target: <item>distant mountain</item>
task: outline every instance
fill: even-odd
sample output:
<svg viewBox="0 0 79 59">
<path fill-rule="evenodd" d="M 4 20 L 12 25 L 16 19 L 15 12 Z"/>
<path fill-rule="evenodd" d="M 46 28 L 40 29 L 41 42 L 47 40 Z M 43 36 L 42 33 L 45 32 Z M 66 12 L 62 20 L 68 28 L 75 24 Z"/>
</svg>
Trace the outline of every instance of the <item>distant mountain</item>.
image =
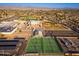
<svg viewBox="0 0 79 59">
<path fill-rule="evenodd" d="M 8 9 L 17 10 L 15 9 L 24 10 L 32 10 L 30 9 L 39 10 L 79 10 L 79 8 L 48 8 L 44 7 L 46 8 L 42 7 L 22 7 L 10 6 L 0 6 L 0 9 Z"/>
</svg>

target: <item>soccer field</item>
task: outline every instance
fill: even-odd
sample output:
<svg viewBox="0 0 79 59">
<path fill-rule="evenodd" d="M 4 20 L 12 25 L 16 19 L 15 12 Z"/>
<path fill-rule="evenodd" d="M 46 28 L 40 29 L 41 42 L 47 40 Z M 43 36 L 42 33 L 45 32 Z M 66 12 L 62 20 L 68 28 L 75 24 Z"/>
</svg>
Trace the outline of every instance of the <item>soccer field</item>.
<svg viewBox="0 0 79 59">
<path fill-rule="evenodd" d="M 26 52 L 29 53 L 58 53 L 62 52 L 62 51 L 55 40 L 55 38 L 47 37 L 31 37 L 33 38 L 29 39 L 28 44 L 26 48 Z"/>
</svg>

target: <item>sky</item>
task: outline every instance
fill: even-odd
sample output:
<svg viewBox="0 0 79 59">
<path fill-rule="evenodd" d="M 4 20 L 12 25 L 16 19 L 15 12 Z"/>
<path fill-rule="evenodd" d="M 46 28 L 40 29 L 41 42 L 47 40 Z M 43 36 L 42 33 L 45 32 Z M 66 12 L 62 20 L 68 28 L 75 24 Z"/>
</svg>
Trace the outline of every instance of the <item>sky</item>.
<svg viewBox="0 0 79 59">
<path fill-rule="evenodd" d="M 12 7 L 10 6 L 17 7 L 39 7 L 52 8 L 79 8 L 79 3 L 0 3 L 1 8 L 3 6 L 9 6 Z"/>
</svg>

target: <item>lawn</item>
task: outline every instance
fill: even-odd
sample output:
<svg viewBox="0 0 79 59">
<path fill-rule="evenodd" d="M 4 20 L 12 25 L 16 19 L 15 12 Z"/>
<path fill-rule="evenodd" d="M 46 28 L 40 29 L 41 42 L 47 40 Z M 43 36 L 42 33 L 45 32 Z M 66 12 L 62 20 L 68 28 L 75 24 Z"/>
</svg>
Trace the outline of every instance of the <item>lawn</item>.
<svg viewBox="0 0 79 59">
<path fill-rule="evenodd" d="M 61 51 L 61 50 L 58 45 L 55 39 L 56 38 L 46 37 L 31 37 L 33 38 L 29 39 L 28 44 L 26 48 L 26 52 L 29 53 L 60 53 Z"/>
</svg>

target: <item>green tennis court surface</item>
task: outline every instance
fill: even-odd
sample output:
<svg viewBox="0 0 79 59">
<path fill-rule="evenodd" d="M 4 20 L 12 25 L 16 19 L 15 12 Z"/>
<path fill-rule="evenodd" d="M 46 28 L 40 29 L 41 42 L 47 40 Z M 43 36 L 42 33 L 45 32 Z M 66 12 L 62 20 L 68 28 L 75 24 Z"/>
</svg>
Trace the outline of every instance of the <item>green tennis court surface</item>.
<svg viewBox="0 0 79 59">
<path fill-rule="evenodd" d="M 56 53 L 54 52 L 59 53 L 61 52 L 61 50 L 56 41 L 55 42 L 55 38 L 47 37 L 32 37 L 30 40 L 29 38 L 28 45 L 26 48 L 26 52 L 29 53 Z"/>
</svg>

